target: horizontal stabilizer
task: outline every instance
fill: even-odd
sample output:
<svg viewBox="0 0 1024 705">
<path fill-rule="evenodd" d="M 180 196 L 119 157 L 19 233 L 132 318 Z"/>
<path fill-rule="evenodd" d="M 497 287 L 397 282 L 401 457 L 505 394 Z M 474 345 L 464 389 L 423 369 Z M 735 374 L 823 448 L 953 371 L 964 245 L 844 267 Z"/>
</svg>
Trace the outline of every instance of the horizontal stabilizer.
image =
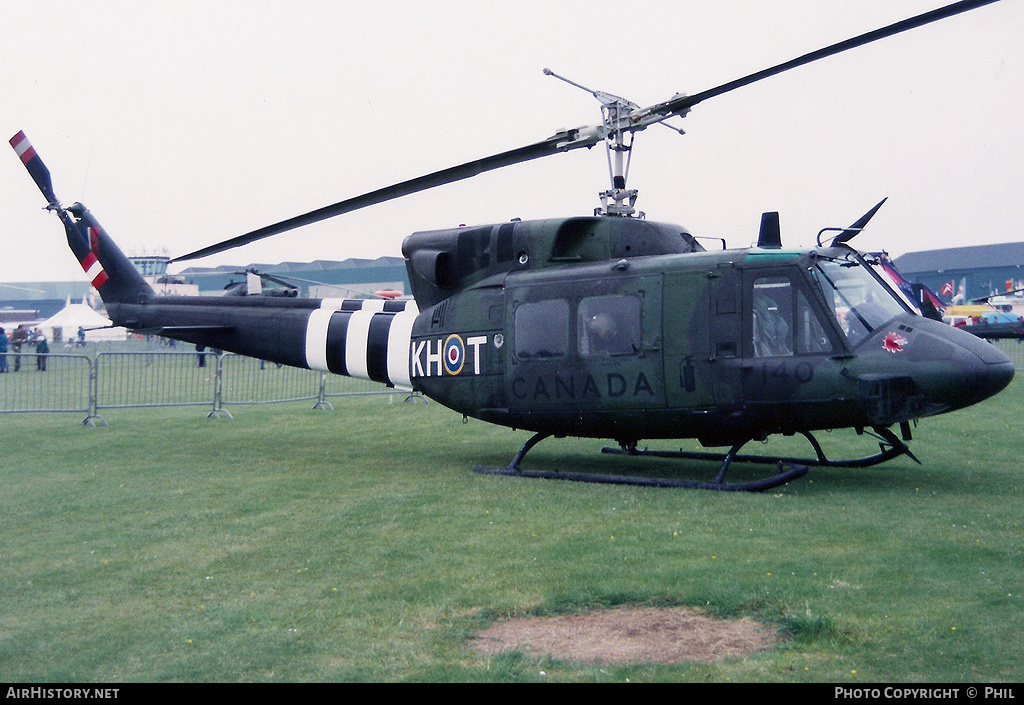
<svg viewBox="0 0 1024 705">
<path fill-rule="evenodd" d="M 186 325 L 182 326 L 165 326 L 148 329 L 134 328 L 133 332 L 142 334 L 161 335 L 165 335 L 168 337 L 175 337 L 176 334 L 195 332 L 226 332 L 234 330 L 235 326 L 225 325 Z"/>
</svg>

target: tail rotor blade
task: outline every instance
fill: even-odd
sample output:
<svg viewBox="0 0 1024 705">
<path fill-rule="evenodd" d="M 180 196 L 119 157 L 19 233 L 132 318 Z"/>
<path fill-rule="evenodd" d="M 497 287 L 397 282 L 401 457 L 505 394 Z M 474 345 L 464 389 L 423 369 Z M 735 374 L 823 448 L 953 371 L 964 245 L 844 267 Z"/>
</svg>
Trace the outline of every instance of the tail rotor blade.
<svg viewBox="0 0 1024 705">
<path fill-rule="evenodd" d="M 9 141 L 50 206 L 58 206 L 59 202 L 54 193 L 50 174 L 22 130 L 13 137 Z"/>
</svg>

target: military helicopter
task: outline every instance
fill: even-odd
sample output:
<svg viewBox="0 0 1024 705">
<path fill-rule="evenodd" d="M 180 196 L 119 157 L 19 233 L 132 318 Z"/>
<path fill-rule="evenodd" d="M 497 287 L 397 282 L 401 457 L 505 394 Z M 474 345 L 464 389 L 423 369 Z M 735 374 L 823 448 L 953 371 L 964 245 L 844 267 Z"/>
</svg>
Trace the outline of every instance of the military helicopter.
<svg viewBox="0 0 1024 705">
<path fill-rule="evenodd" d="M 70 247 L 101 295 L 113 324 L 284 364 L 367 379 L 418 392 L 463 415 L 534 433 L 507 467 L 477 471 L 522 476 L 726 490 L 762 491 L 802 476 L 810 466 L 865 467 L 910 453 L 911 421 L 972 405 L 1004 389 L 1015 372 L 1007 356 L 981 339 L 919 315 L 873 256 L 853 249 L 849 241 L 868 224 L 881 202 L 848 227 L 821 230 L 814 249 L 783 248 L 777 213 L 764 213 L 756 247 L 707 250 L 687 229 L 638 217 L 635 191 L 625 188 L 634 133 L 685 115 L 700 102 L 829 56 L 997 1 L 973 0 L 955 3 L 861 35 L 693 95 L 678 95 L 646 108 L 602 91 L 590 91 L 601 103 L 601 124 L 560 131 L 541 141 L 369 192 L 178 257 L 174 261 L 198 258 L 348 212 L 522 162 L 603 143 L 608 151 L 612 187 L 600 193 L 602 205 L 593 215 L 415 232 L 402 245 L 414 299 L 307 299 L 253 294 L 218 297 L 156 296 L 84 205 L 62 206 L 54 194 L 50 174 L 22 132 L 10 141 L 65 229 Z M 550 435 L 613 439 L 612 452 L 713 459 L 720 464 L 712 481 L 529 471 L 520 466 L 528 451 Z M 813 432 L 847 427 L 877 437 L 879 453 L 850 460 L 828 459 Z M 804 436 L 814 451 L 809 458 L 739 455 L 744 444 L 777 434 Z M 658 452 L 638 448 L 640 440 L 694 438 L 704 446 L 729 448 L 725 453 Z M 775 473 L 749 483 L 725 481 L 734 460 L 775 464 Z"/>
</svg>

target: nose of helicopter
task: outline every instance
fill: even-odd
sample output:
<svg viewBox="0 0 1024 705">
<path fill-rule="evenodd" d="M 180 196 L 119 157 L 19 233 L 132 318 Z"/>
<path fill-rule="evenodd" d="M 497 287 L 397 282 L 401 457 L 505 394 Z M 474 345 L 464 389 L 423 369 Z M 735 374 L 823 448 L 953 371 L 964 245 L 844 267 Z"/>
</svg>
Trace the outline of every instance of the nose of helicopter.
<svg viewBox="0 0 1024 705">
<path fill-rule="evenodd" d="M 861 401 L 872 421 L 886 425 L 900 421 L 940 414 L 973 405 L 996 394 L 1007 386 L 1014 376 L 1014 365 L 1005 353 L 973 335 L 940 322 L 915 316 L 909 316 L 892 322 L 862 346 L 859 355 L 867 365 L 858 375 Z"/>
<path fill-rule="evenodd" d="M 962 408 L 977 403 L 994 395 L 1008 386 L 1014 375 L 1014 364 L 1003 351 L 969 333 L 955 331 L 963 336 L 957 336 L 955 343 L 960 346 L 962 353 L 954 356 L 954 363 L 957 367 L 953 376 L 956 381 L 947 385 L 948 400 L 955 403 L 955 408 Z"/>
<path fill-rule="evenodd" d="M 962 408 L 978 403 L 994 395 L 1006 387 L 1014 377 L 1014 364 L 1004 352 L 980 338 L 942 323 L 929 321 L 924 327 L 919 319 L 915 324 L 919 334 L 914 341 L 914 350 L 908 350 L 910 359 L 920 364 L 917 377 L 918 385 L 933 402 L 950 410 Z"/>
</svg>

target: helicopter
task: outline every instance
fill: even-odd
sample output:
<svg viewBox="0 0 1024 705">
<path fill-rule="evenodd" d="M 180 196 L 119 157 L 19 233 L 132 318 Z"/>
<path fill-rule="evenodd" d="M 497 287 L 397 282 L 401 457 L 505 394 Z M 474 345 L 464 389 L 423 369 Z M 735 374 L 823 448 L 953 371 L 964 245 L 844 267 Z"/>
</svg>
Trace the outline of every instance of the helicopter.
<svg viewBox="0 0 1024 705">
<path fill-rule="evenodd" d="M 909 446 L 912 422 L 981 402 L 1009 385 L 1015 371 L 1009 357 L 981 339 L 922 316 L 886 274 L 878 257 L 849 245 L 885 202 L 877 204 L 847 227 L 823 229 L 811 250 L 783 247 L 778 212 L 763 213 L 756 246 L 740 249 L 710 248 L 681 226 L 650 221 L 636 210 L 637 192 L 626 184 L 634 136 L 645 129 L 684 116 L 699 103 L 794 68 L 998 1 L 965 0 L 877 29 L 692 95 L 679 94 L 647 108 L 544 71 L 592 94 L 602 104 L 600 124 L 562 130 L 541 141 L 374 190 L 172 259 L 179 262 L 217 253 L 325 219 L 516 164 L 604 143 L 612 182 L 592 215 L 414 232 L 402 245 L 413 298 L 314 299 L 262 295 L 257 285 L 219 297 L 156 296 L 84 204 L 60 205 L 49 172 L 22 131 L 9 141 L 65 229 L 70 248 L 102 298 L 114 325 L 288 365 L 357 377 L 420 393 L 465 416 L 533 433 L 506 468 L 473 468 L 489 474 L 729 491 L 764 491 L 803 476 L 810 466 L 867 467 L 905 455 L 917 461 Z M 521 463 L 533 446 L 554 435 L 613 440 L 606 452 L 704 459 L 719 462 L 712 481 L 528 470 Z M 839 461 L 826 456 L 813 433 L 844 427 L 878 439 L 877 454 Z M 814 452 L 805 458 L 739 454 L 745 444 L 779 434 L 804 436 Z M 641 440 L 684 438 L 726 453 L 641 450 Z M 774 473 L 750 482 L 725 480 L 735 461 L 775 465 Z"/>
</svg>

